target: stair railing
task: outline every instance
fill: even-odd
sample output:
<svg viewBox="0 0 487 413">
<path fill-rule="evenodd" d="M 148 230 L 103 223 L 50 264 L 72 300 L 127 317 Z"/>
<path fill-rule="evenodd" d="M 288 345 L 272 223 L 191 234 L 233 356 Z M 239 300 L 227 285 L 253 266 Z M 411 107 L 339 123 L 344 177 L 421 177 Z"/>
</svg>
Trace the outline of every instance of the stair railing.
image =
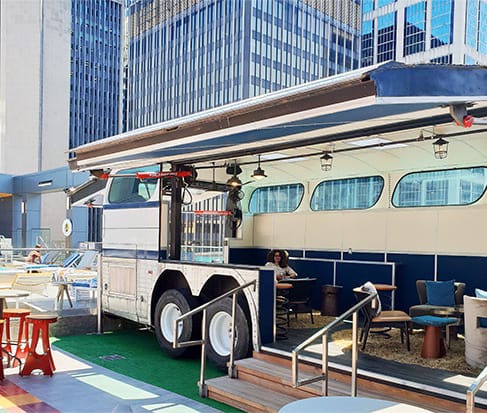
<svg viewBox="0 0 487 413">
<path fill-rule="evenodd" d="M 475 406 L 475 396 L 477 392 L 484 383 L 487 382 L 487 365 L 483 370 L 477 377 L 467 390 L 466 395 L 466 413 L 473 413 Z"/>
<path fill-rule="evenodd" d="M 363 307 L 373 300 L 377 296 L 377 292 L 366 297 L 330 323 L 315 333 L 293 349 L 292 354 L 292 385 L 295 388 L 318 381 L 323 381 L 322 395 L 328 396 L 328 353 L 329 335 L 336 326 L 352 316 L 352 361 L 351 384 L 351 397 L 357 397 L 357 371 L 358 349 L 358 311 Z M 320 375 L 300 381 L 298 376 L 299 362 L 299 353 L 315 341 L 321 337 L 322 341 L 322 371 Z"/>
<path fill-rule="evenodd" d="M 200 397 L 207 397 L 208 393 L 205 381 L 206 362 L 207 326 L 206 320 L 208 307 L 219 301 L 232 295 L 232 314 L 230 344 L 230 356 L 227 364 L 229 377 L 236 378 L 236 372 L 234 356 L 235 338 L 235 322 L 237 298 L 237 294 L 244 289 L 252 285 L 254 286 L 254 292 L 256 285 L 256 279 L 233 289 L 198 307 L 178 317 L 174 322 L 173 337 L 173 348 L 179 348 L 192 346 L 201 344 L 201 358 L 200 379 L 198 383 Z M 201 329 L 202 333 L 202 339 L 183 342 L 178 342 L 178 327 L 183 320 L 192 316 L 202 311 Z"/>
</svg>

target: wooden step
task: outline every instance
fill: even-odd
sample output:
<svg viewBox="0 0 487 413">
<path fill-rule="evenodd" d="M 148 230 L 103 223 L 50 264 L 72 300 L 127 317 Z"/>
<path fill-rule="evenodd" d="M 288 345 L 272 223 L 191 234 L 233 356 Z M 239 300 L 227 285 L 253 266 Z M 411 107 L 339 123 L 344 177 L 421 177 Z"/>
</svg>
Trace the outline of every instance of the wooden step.
<svg viewBox="0 0 487 413">
<path fill-rule="evenodd" d="M 388 383 L 369 377 L 363 376 L 359 374 L 357 379 L 358 395 L 362 397 L 369 397 L 403 402 L 416 405 L 437 412 L 465 412 L 465 402 L 448 399 L 421 389 L 414 389 L 406 387 L 402 385 L 395 385 Z M 329 395 L 351 395 L 351 389 L 350 385 L 351 381 L 350 373 L 347 371 L 341 372 L 330 367 L 329 372 Z M 291 378 L 291 360 L 287 357 L 264 352 L 254 352 L 253 359 L 268 363 L 273 367 L 267 367 L 268 372 L 275 368 L 276 371 L 287 370 L 287 377 Z M 321 366 L 305 362 L 300 362 L 299 369 L 299 380 L 319 374 Z M 317 383 L 313 383 L 312 390 L 306 389 L 313 393 L 318 390 Z M 240 361 L 246 364 L 251 362 L 246 362 Z"/>
<path fill-rule="evenodd" d="M 269 362 L 273 365 L 277 365 L 282 366 L 291 371 L 292 362 L 290 358 L 273 353 L 263 352 L 253 352 L 252 358 Z M 299 361 L 299 380 L 306 376 L 316 376 L 321 374 L 321 364 L 306 362 L 308 361 Z M 349 389 L 351 385 L 351 369 L 341 369 L 339 370 L 329 366 L 328 373 L 329 379 L 341 382 L 347 384 Z"/>
<path fill-rule="evenodd" d="M 219 377 L 207 381 L 208 395 L 209 398 L 229 405 L 247 412 L 258 413 L 264 412 L 269 413 L 277 413 L 281 407 L 299 399 L 277 391 L 271 390 L 265 387 L 239 379 L 234 379 L 227 377 Z"/>
<path fill-rule="evenodd" d="M 237 361 L 236 363 L 239 379 L 247 381 L 295 397 L 300 398 L 319 396 L 323 395 L 323 385 L 321 381 L 313 383 L 297 388 L 292 388 L 292 375 L 290 366 L 281 365 L 277 363 L 274 363 L 256 358 L 250 358 Z M 344 383 L 329 378 L 328 389 L 328 395 L 350 395 L 351 391 L 350 386 Z M 318 376 L 321 372 L 316 369 L 310 372 L 300 371 L 299 376 L 299 380 L 303 380 Z"/>
<path fill-rule="evenodd" d="M 237 379 L 224 377 L 208 380 L 208 397 L 249 412 L 276 412 L 284 405 L 294 400 L 323 395 L 322 381 L 293 389 L 292 382 L 291 361 L 289 357 L 263 352 L 255 352 L 252 358 L 236 361 Z M 365 375 L 359 374 L 357 380 L 358 396 L 375 398 L 401 402 L 419 406 L 438 413 L 465 412 L 465 402 L 444 397 L 444 395 L 432 392 L 425 388 L 416 388 L 406 387 L 403 383 L 395 384 Z M 328 396 L 351 396 L 351 375 L 349 370 L 329 368 Z M 317 363 L 300 361 L 299 372 L 300 381 L 321 375 L 321 366 Z"/>
<path fill-rule="evenodd" d="M 236 366 L 238 378 L 234 379 L 227 377 L 220 377 L 206 381 L 208 388 L 208 397 L 248 412 L 277 412 L 282 406 L 295 400 L 322 395 L 322 383 L 318 382 L 297 388 L 292 388 L 291 368 L 284 363 L 268 361 L 257 358 L 250 358 L 237 361 Z M 329 395 L 350 395 L 350 385 L 330 379 L 329 384 Z M 319 369 L 311 366 L 311 371 L 300 373 L 300 380 L 306 379 L 319 374 Z"/>
</svg>

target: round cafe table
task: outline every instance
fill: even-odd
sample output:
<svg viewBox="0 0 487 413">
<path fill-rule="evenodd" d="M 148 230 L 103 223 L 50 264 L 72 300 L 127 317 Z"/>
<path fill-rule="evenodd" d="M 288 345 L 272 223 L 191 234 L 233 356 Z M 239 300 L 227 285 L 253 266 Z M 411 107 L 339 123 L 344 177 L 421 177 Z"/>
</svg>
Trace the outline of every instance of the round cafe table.
<svg viewBox="0 0 487 413">
<path fill-rule="evenodd" d="M 372 398 L 339 396 L 331 397 L 314 397 L 298 400 L 287 404 L 280 409 L 279 413 L 315 413 L 329 412 L 352 413 L 369 413 L 383 411 L 389 413 L 432 413 L 431 411 L 411 405 L 403 403 Z"/>
<path fill-rule="evenodd" d="M 16 299 L 29 296 L 31 292 L 23 290 L 7 289 L 0 289 L 0 318 L 4 317 L 3 316 L 3 308 L 8 306 L 7 305 L 6 300 L 8 298 L 16 298 Z M 18 307 L 18 300 L 16 306 Z"/>
</svg>

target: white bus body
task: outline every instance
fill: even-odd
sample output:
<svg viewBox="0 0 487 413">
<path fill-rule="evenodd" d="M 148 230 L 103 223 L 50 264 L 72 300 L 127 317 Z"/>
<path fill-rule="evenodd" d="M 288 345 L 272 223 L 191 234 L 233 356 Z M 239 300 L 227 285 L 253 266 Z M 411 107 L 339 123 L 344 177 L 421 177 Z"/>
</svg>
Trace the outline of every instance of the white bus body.
<svg viewBox="0 0 487 413">
<path fill-rule="evenodd" d="M 467 131 L 453 122 L 448 108 L 455 107 L 455 121 L 462 123 L 487 115 L 487 69 L 428 66 L 407 67 L 393 64 L 323 80 L 124 134 L 78 148 L 71 164 L 73 169 L 91 170 L 96 176 L 111 170 L 104 203 L 102 277 L 102 310 L 153 327 L 161 347 L 174 356 L 182 355 L 184 349 L 172 349 L 172 321 L 192 308 L 247 282 L 257 280 L 256 291 L 246 289 L 239 302 L 239 320 L 237 327 L 237 357 L 243 357 L 251 348 L 258 349 L 261 341 L 274 339 L 274 277 L 263 266 L 268 248 L 290 249 L 293 266 L 318 278 L 321 284 L 341 284 L 348 288 L 377 274 L 377 281 L 396 282 L 401 292 L 398 302 L 407 307 L 415 297 L 414 282 L 419 277 L 440 277 L 456 266 L 470 266 L 471 285 L 485 286 L 487 279 L 476 276 L 486 259 L 487 205 L 485 192 L 471 204 L 442 206 L 396 207 L 392 201 L 393 192 L 402 178 L 410 172 L 484 168 L 487 163 L 487 131 L 475 125 Z M 216 215 L 198 227 L 204 232 L 210 232 L 218 238 L 226 263 L 181 261 L 181 250 L 196 233 L 195 222 L 181 222 L 181 197 L 193 193 L 193 206 L 216 194 L 201 192 L 195 181 L 205 181 L 209 191 L 223 187 L 228 177 L 224 167 L 242 165 L 241 178 L 245 195 L 240 209 L 238 196 L 226 205 L 231 216 L 222 215 L 227 222 L 234 217 L 233 237 L 227 240 Z M 314 192 L 322 181 L 379 176 L 384 184 L 375 203 L 363 209 L 314 210 L 309 206 Z M 294 211 L 274 213 L 250 213 L 248 196 L 256 189 L 267 186 L 302 184 L 302 198 Z M 165 170 L 180 171 L 191 167 L 199 172 L 193 183 L 180 178 L 151 180 L 151 187 L 132 190 L 140 199 L 110 198 L 113 185 L 122 180 L 143 185 L 146 181 L 117 175 L 155 164 Z M 225 303 L 210 313 L 209 357 L 218 365 L 223 366 L 228 356 L 229 305 Z M 451 139 L 451 153 L 439 163 L 434 159 L 432 143 L 438 133 Z M 268 179 L 253 182 L 250 176 L 256 165 L 257 156 L 267 154 L 279 159 L 262 158 Z M 333 169 L 325 174 L 319 170 L 320 155 L 331 151 L 336 160 Z M 186 340 L 199 332 L 196 318 L 184 324 L 181 334 Z M 401 262 L 401 277 L 396 277 L 396 264 Z M 241 227 L 235 223 L 240 213 L 244 215 Z M 456 84 L 459 74 L 466 84 Z M 465 108 L 465 114 L 459 115 L 458 107 Z M 356 264 L 356 270 L 349 270 L 349 264 Z M 458 280 L 470 274 L 456 274 Z"/>
</svg>

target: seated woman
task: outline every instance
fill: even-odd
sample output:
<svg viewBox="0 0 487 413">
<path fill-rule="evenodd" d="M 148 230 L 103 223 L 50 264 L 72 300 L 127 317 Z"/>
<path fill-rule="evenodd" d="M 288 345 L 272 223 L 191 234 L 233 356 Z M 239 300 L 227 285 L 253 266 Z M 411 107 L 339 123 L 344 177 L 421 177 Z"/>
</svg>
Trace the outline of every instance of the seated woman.
<svg viewBox="0 0 487 413">
<path fill-rule="evenodd" d="M 41 262 L 41 254 L 40 250 L 41 246 L 40 244 L 36 244 L 33 250 L 29 252 L 29 253 L 25 260 L 28 263 L 33 263 L 40 264 Z"/>
<path fill-rule="evenodd" d="M 274 250 L 274 249 L 268 252 L 267 261 L 265 265 L 273 268 L 277 282 L 285 278 L 296 278 L 297 274 L 288 264 L 288 254 L 283 250 Z"/>
</svg>

